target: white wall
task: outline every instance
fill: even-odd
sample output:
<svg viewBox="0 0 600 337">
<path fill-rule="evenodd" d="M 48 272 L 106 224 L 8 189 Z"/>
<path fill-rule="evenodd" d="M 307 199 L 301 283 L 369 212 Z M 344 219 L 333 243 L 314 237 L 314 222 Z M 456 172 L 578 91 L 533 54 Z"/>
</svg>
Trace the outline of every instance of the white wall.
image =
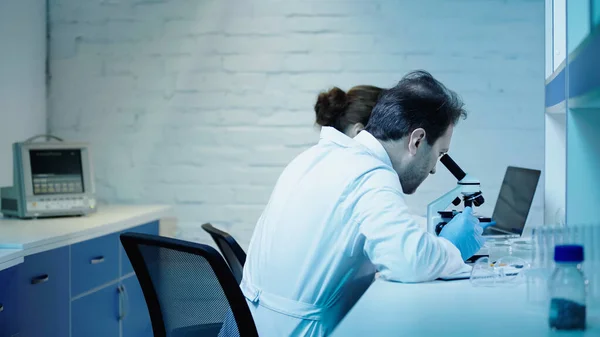
<svg viewBox="0 0 600 337">
<path fill-rule="evenodd" d="M 46 33 L 46 6 L 45 1 L 33 0 L 1 0 L 0 5 L 0 176 L 0 186 L 12 186 L 12 143 L 24 140 L 34 135 L 46 132 L 46 86 L 45 77 Z"/>
<path fill-rule="evenodd" d="M 408 71 L 424 67 L 463 96 L 471 116 L 457 128 L 450 153 L 464 169 L 480 178 L 488 201 L 480 212 L 491 213 L 506 166 L 517 165 L 542 169 L 544 164 L 544 1 L 400 1 L 222 0 L 122 1 L 118 2 L 63 0 L 52 5 L 52 77 L 49 110 L 51 130 L 63 137 L 89 140 L 94 143 L 98 193 L 103 199 L 113 202 L 142 203 L 157 202 L 175 204 L 180 221 L 180 235 L 187 239 L 211 242 L 198 226 L 208 220 L 231 232 L 245 246 L 279 173 L 290 159 L 318 140 L 312 107 L 318 91 L 336 85 L 346 88 L 359 84 L 392 86 Z M 442 168 L 408 201 L 416 213 L 424 213 L 426 204 L 455 185 L 451 175 Z M 543 177 L 531 221 L 542 221 Z"/>
<path fill-rule="evenodd" d="M 566 113 L 560 113 L 558 114 L 545 114 L 545 140 L 547 149 L 545 167 L 545 189 L 546 191 L 544 199 L 544 224 L 565 224 L 566 220 L 566 141 L 566 128 L 567 118 Z"/>
</svg>

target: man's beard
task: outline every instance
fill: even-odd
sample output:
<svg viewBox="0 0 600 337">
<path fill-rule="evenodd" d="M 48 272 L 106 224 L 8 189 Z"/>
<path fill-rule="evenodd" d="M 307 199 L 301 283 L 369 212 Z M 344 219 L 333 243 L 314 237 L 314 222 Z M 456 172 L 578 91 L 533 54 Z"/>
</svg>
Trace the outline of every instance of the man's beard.
<svg viewBox="0 0 600 337">
<path fill-rule="evenodd" d="M 404 193 L 408 195 L 415 193 L 417 189 L 424 181 L 428 176 L 430 172 L 427 167 L 427 163 L 424 157 L 417 158 L 407 166 L 403 173 L 399 176 L 402 187 Z"/>
</svg>

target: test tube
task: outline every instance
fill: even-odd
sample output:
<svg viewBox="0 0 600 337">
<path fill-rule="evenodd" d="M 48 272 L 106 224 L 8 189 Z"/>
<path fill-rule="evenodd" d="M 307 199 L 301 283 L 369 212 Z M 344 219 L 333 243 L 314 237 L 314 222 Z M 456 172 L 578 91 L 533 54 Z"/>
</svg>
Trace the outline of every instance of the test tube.
<svg viewBox="0 0 600 337">
<path fill-rule="evenodd" d="M 535 289 L 535 275 L 536 271 L 539 267 L 539 258 L 540 254 L 539 243 L 539 234 L 540 230 L 538 226 L 532 228 L 531 237 L 532 242 L 531 263 L 531 270 L 526 271 L 526 280 L 527 300 L 531 303 L 535 301 L 534 295 L 533 293 Z"/>
<path fill-rule="evenodd" d="M 587 289 L 587 293 L 588 298 L 593 298 L 594 290 L 592 286 L 593 282 L 593 269 L 591 268 L 593 265 L 593 259 L 591 255 L 591 247 L 587 239 L 590 233 L 587 233 L 590 231 L 591 227 L 586 224 L 579 226 L 582 233 L 583 240 L 582 244 L 584 248 L 584 254 L 583 271 L 584 275 L 587 280 L 588 284 Z"/>
<path fill-rule="evenodd" d="M 582 230 L 583 230 L 585 226 L 579 225 L 572 225 L 568 227 L 568 232 L 569 244 L 573 244 L 582 245 L 584 244 L 582 238 Z"/>
<path fill-rule="evenodd" d="M 549 238 L 550 228 L 548 227 L 541 227 L 540 230 L 540 259 L 541 265 L 540 263 L 540 268 L 546 268 L 548 264 L 548 252 Z"/>
<path fill-rule="evenodd" d="M 592 225 L 591 232 L 592 232 L 590 236 L 593 241 L 591 245 L 592 249 L 592 253 L 595 269 L 594 267 L 595 274 L 594 282 L 595 286 L 594 286 L 597 304 L 600 306 L 600 223 Z"/>
<path fill-rule="evenodd" d="M 600 224 L 587 224 L 584 229 L 584 251 L 585 257 L 584 268 L 584 272 L 588 281 L 588 296 L 592 309 L 600 310 L 600 250 L 598 245 L 600 245 Z"/>
<path fill-rule="evenodd" d="M 526 281 L 527 287 L 527 298 L 529 303 L 537 306 L 545 304 L 547 299 L 547 283 L 548 265 L 549 259 L 547 258 L 548 254 L 548 247 L 550 240 L 550 236 L 551 230 L 550 226 L 538 226 L 532 231 L 533 249 L 532 268 L 526 273 L 527 277 Z"/>
<path fill-rule="evenodd" d="M 546 262 L 545 267 L 550 270 L 554 270 L 554 260 L 553 262 L 554 256 L 553 249 L 557 243 L 559 236 L 558 226 L 551 225 L 548 229 L 546 247 L 545 246 L 546 252 Z"/>
<path fill-rule="evenodd" d="M 531 257 L 530 255 L 531 261 L 531 265 L 533 269 L 538 268 L 541 264 L 539 260 L 540 255 L 539 238 L 539 227 L 534 227 L 532 230 L 532 244 Z"/>
</svg>

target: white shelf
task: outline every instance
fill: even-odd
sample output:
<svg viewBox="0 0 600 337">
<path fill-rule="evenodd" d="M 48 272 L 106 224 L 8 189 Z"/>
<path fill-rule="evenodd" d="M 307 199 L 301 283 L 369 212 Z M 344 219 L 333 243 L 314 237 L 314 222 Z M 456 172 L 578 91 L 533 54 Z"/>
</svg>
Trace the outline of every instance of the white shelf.
<svg viewBox="0 0 600 337">
<path fill-rule="evenodd" d="M 600 224 L 594 212 L 600 204 L 600 127 L 600 86 L 598 79 L 600 65 L 597 61 L 600 44 L 600 26 L 593 28 L 590 21 L 592 8 L 589 0 L 581 1 L 546 0 L 546 61 L 545 72 L 546 76 L 545 127 L 545 202 L 544 223 L 549 224 L 577 224 L 594 222 Z M 600 1 L 595 2 L 600 6 Z"/>
<path fill-rule="evenodd" d="M 600 111 L 600 87 L 598 89 L 581 96 L 568 99 L 568 106 L 570 110 L 579 109 L 595 109 Z"/>
<path fill-rule="evenodd" d="M 551 107 L 547 107 L 545 111 L 547 115 L 565 115 L 566 113 L 566 103 L 564 100 L 563 102 Z"/>
</svg>

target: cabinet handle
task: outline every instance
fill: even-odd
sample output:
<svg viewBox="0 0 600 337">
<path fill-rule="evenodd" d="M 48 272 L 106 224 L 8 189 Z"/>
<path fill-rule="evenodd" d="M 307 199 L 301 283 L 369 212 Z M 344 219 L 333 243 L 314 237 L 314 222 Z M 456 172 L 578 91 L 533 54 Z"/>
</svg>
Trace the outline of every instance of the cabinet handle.
<svg viewBox="0 0 600 337">
<path fill-rule="evenodd" d="M 41 284 L 47 282 L 49 279 L 49 275 L 45 274 L 46 275 L 39 276 L 32 279 L 31 282 L 32 285 Z"/>
<path fill-rule="evenodd" d="M 129 309 L 129 300 L 127 290 L 125 286 L 124 285 L 120 286 L 122 287 L 125 297 L 125 302 L 123 314 L 123 318 L 124 320 L 126 316 Z"/>
<path fill-rule="evenodd" d="M 93 264 L 98 264 L 104 262 L 104 256 L 101 256 L 91 259 L 90 263 Z"/>
<path fill-rule="evenodd" d="M 119 312 L 118 319 L 119 321 L 123 320 L 125 316 L 124 309 L 124 299 L 123 297 L 124 293 L 124 289 L 120 284 L 117 289 L 119 296 Z"/>
<path fill-rule="evenodd" d="M 4 308 L 2 304 L 0 304 L 0 312 L 3 312 L 4 310 Z"/>
</svg>

